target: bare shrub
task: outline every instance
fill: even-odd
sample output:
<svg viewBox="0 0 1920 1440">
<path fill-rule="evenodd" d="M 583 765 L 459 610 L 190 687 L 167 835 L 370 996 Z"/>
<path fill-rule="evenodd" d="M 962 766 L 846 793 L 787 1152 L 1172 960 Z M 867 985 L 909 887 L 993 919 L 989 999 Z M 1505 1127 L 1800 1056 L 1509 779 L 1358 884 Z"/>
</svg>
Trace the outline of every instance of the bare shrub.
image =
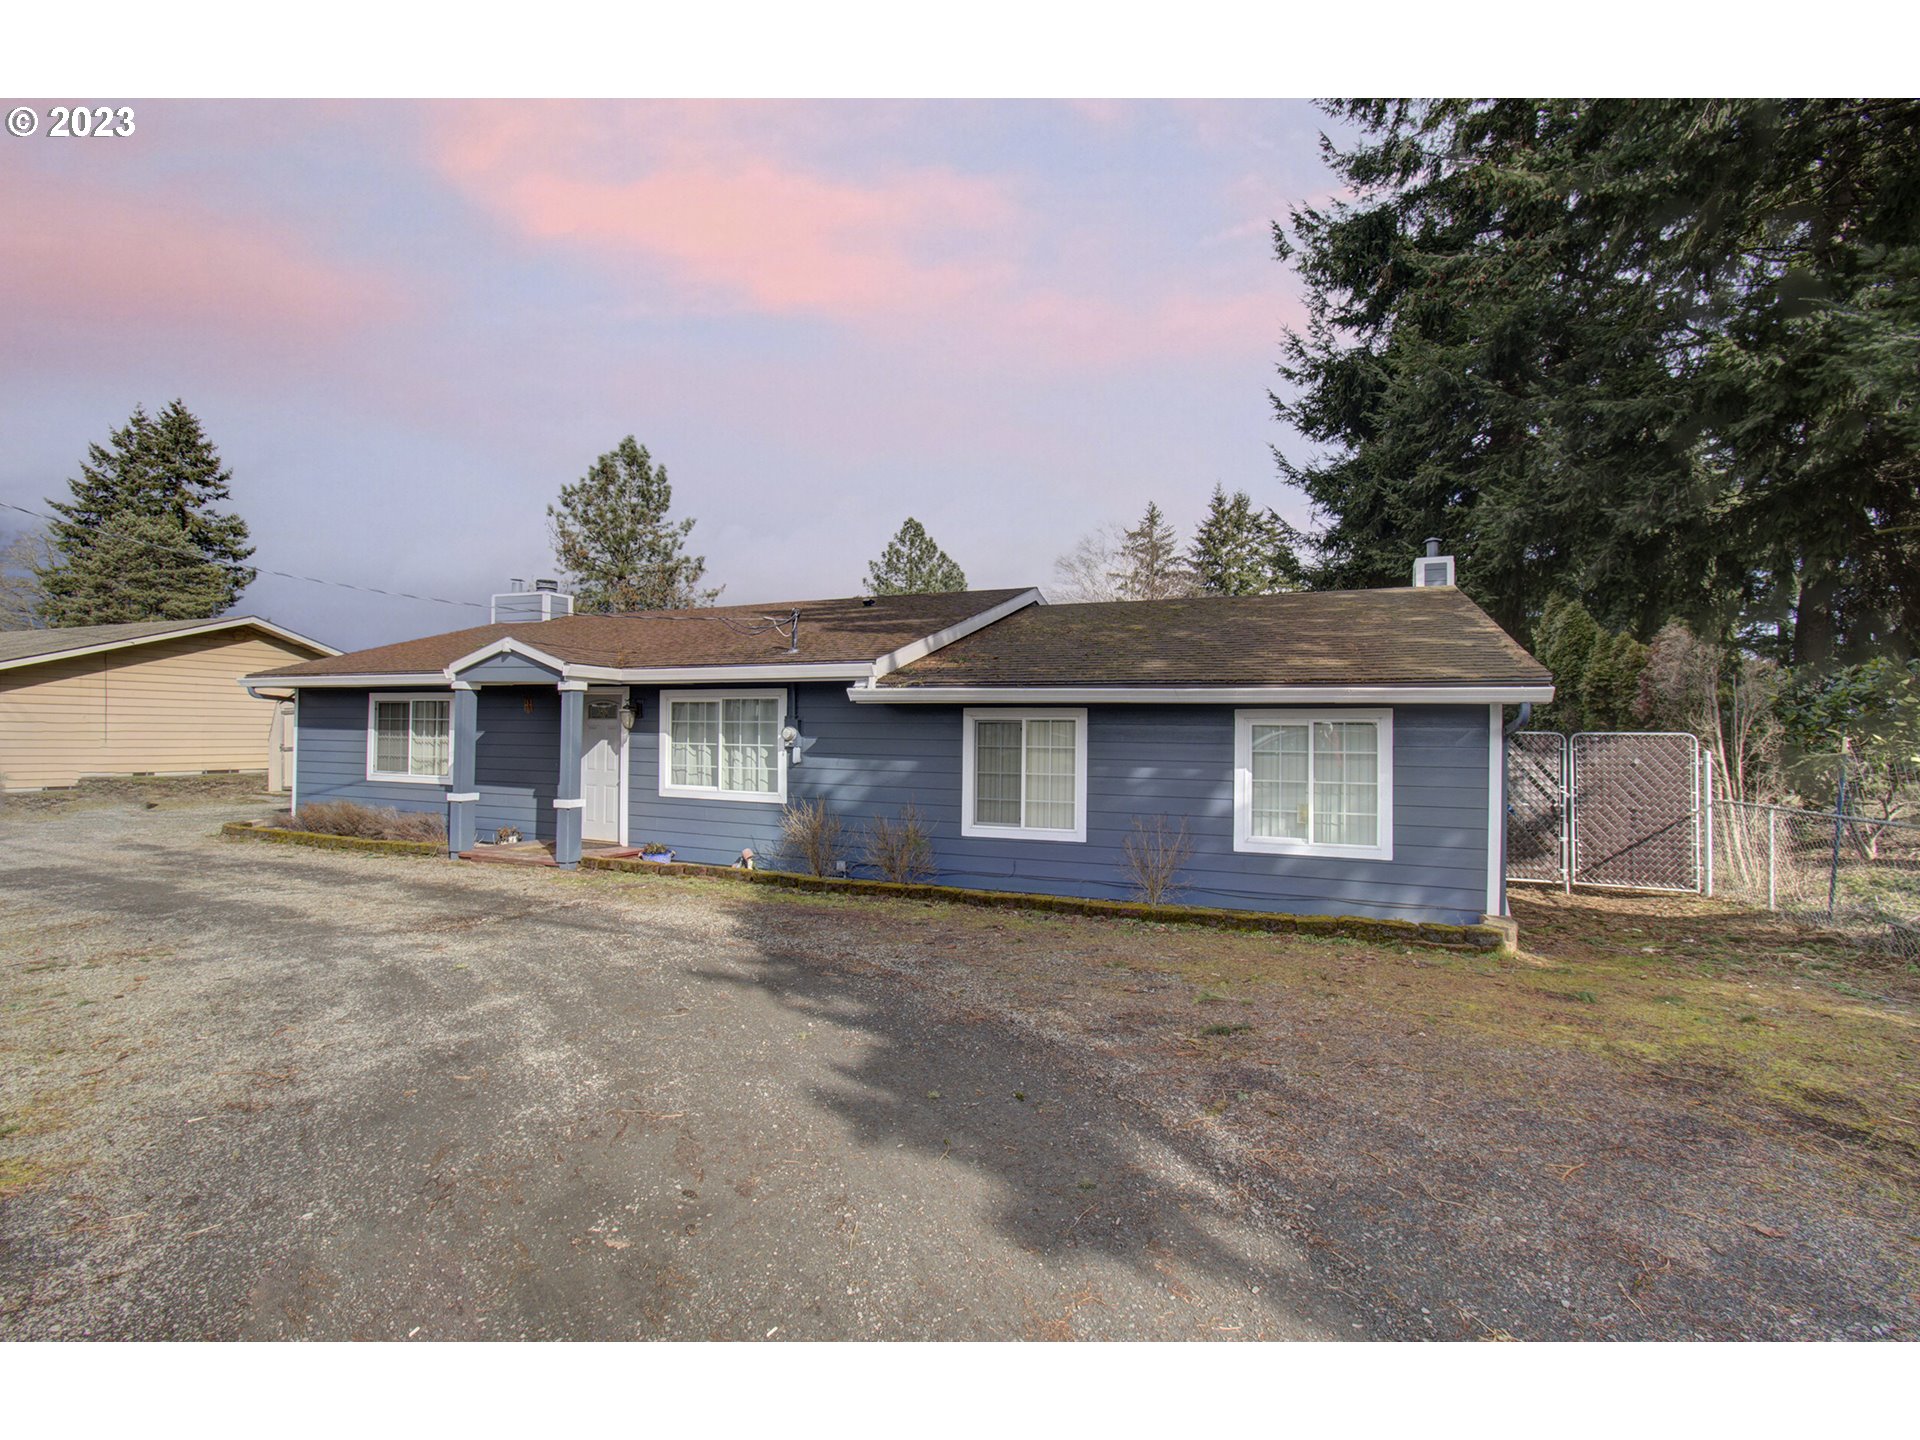
<svg viewBox="0 0 1920 1440">
<path fill-rule="evenodd" d="M 864 863 L 879 871 L 887 880 L 904 884 L 926 881 L 936 872 L 930 827 L 916 807 L 910 804 L 901 809 L 897 818 L 875 817 L 867 823 L 862 839 L 862 856 Z"/>
<path fill-rule="evenodd" d="M 290 818 L 293 828 L 312 833 L 361 838 L 445 843 L 447 835 L 444 817 L 433 813 L 405 812 L 392 808 L 372 807 L 350 802 L 319 802 L 301 806 Z"/>
<path fill-rule="evenodd" d="M 1123 846 L 1124 863 L 1136 898 L 1149 905 L 1164 904 L 1185 888 L 1178 878 L 1191 854 L 1192 847 L 1185 818 L 1175 826 L 1169 826 L 1165 817 L 1156 814 L 1149 823 L 1136 816 Z"/>
<path fill-rule="evenodd" d="M 837 863 L 844 855 L 846 838 L 842 819 L 827 809 L 822 799 L 788 804 L 783 813 L 781 823 L 783 857 L 815 876 L 827 876 L 837 873 Z"/>
</svg>

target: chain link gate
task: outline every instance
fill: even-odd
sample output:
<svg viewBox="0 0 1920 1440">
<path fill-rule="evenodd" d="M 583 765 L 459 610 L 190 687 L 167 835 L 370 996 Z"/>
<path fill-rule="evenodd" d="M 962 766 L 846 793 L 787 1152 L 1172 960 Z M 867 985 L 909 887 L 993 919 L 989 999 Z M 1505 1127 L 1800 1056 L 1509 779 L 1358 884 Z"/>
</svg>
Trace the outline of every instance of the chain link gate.
<svg viewBox="0 0 1920 1440">
<path fill-rule="evenodd" d="M 1508 879 L 1607 888 L 1711 893 L 1712 861 L 1699 742 L 1692 734 L 1658 732 L 1585 732 L 1568 737 L 1551 732 L 1522 732 L 1509 738 L 1507 758 Z"/>
<path fill-rule="evenodd" d="M 1507 875 L 1510 880 L 1564 884 L 1567 874 L 1567 798 L 1569 787 L 1569 750 L 1567 737 L 1556 732 L 1528 732 L 1509 736 L 1507 754 Z"/>
</svg>

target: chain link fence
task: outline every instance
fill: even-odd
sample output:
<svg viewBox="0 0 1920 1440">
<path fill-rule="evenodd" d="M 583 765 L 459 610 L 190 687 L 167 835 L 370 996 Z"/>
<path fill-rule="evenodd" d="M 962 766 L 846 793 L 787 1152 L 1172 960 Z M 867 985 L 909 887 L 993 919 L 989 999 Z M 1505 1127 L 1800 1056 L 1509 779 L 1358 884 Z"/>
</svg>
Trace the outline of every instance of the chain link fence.
<svg viewBox="0 0 1920 1440">
<path fill-rule="evenodd" d="M 1886 821 L 1836 813 L 1718 799 L 1713 808 L 1714 892 L 1844 935 L 1865 946 L 1920 963 L 1920 824 Z"/>
</svg>

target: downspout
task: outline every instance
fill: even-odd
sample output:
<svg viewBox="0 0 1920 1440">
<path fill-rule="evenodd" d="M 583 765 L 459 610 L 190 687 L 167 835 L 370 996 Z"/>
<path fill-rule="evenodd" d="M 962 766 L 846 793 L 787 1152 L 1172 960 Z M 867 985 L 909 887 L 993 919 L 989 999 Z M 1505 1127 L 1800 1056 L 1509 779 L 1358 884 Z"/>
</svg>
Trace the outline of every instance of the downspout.
<svg viewBox="0 0 1920 1440">
<path fill-rule="evenodd" d="M 1507 899 L 1507 841 L 1510 801 L 1508 793 L 1507 751 L 1510 738 L 1520 732 L 1530 720 L 1533 707 L 1531 702 L 1521 702 L 1515 718 L 1503 727 L 1500 760 L 1501 767 L 1500 782 L 1500 916 L 1510 915 Z"/>
</svg>

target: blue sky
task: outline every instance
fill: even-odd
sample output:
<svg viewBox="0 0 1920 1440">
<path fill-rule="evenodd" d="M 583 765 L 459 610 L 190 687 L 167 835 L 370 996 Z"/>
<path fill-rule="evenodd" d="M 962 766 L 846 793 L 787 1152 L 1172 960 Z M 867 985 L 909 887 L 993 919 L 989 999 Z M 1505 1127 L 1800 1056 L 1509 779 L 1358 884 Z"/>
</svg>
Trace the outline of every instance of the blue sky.
<svg viewBox="0 0 1920 1440">
<path fill-rule="evenodd" d="M 979 586 L 1048 582 L 1054 557 L 1096 524 L 1132 520 L 1152 497 L 1186 530 L 1218 481 L 1305 521 L 1304 504 L 1277 481 L 1269 446 L 1297 444 L 1272 418 L 1266 397 L 1283 327 L 1301 318 L 1297 281 L 1271 254 L 1268 224 L 1331 188 L 1316 147 L 1323 116 L 1303 102 L 473 103 L 137 102 L 133 137 L 0 143 L 0 304 L 8 333 L 0 499 L 37 507 L 133 406 L 184 398 L 222 448 L 263 566 L 481 603 L 511 575 L 551 574 L 544 505 L 628 432 L 665 462 L 712 581 L 738 602 L 857 592 L 870 559 L 907 514 L 918 516 Z M 242 606 L 345 647 L 457 627 L 485 614 L 261 577 Z"/>
</svg>

